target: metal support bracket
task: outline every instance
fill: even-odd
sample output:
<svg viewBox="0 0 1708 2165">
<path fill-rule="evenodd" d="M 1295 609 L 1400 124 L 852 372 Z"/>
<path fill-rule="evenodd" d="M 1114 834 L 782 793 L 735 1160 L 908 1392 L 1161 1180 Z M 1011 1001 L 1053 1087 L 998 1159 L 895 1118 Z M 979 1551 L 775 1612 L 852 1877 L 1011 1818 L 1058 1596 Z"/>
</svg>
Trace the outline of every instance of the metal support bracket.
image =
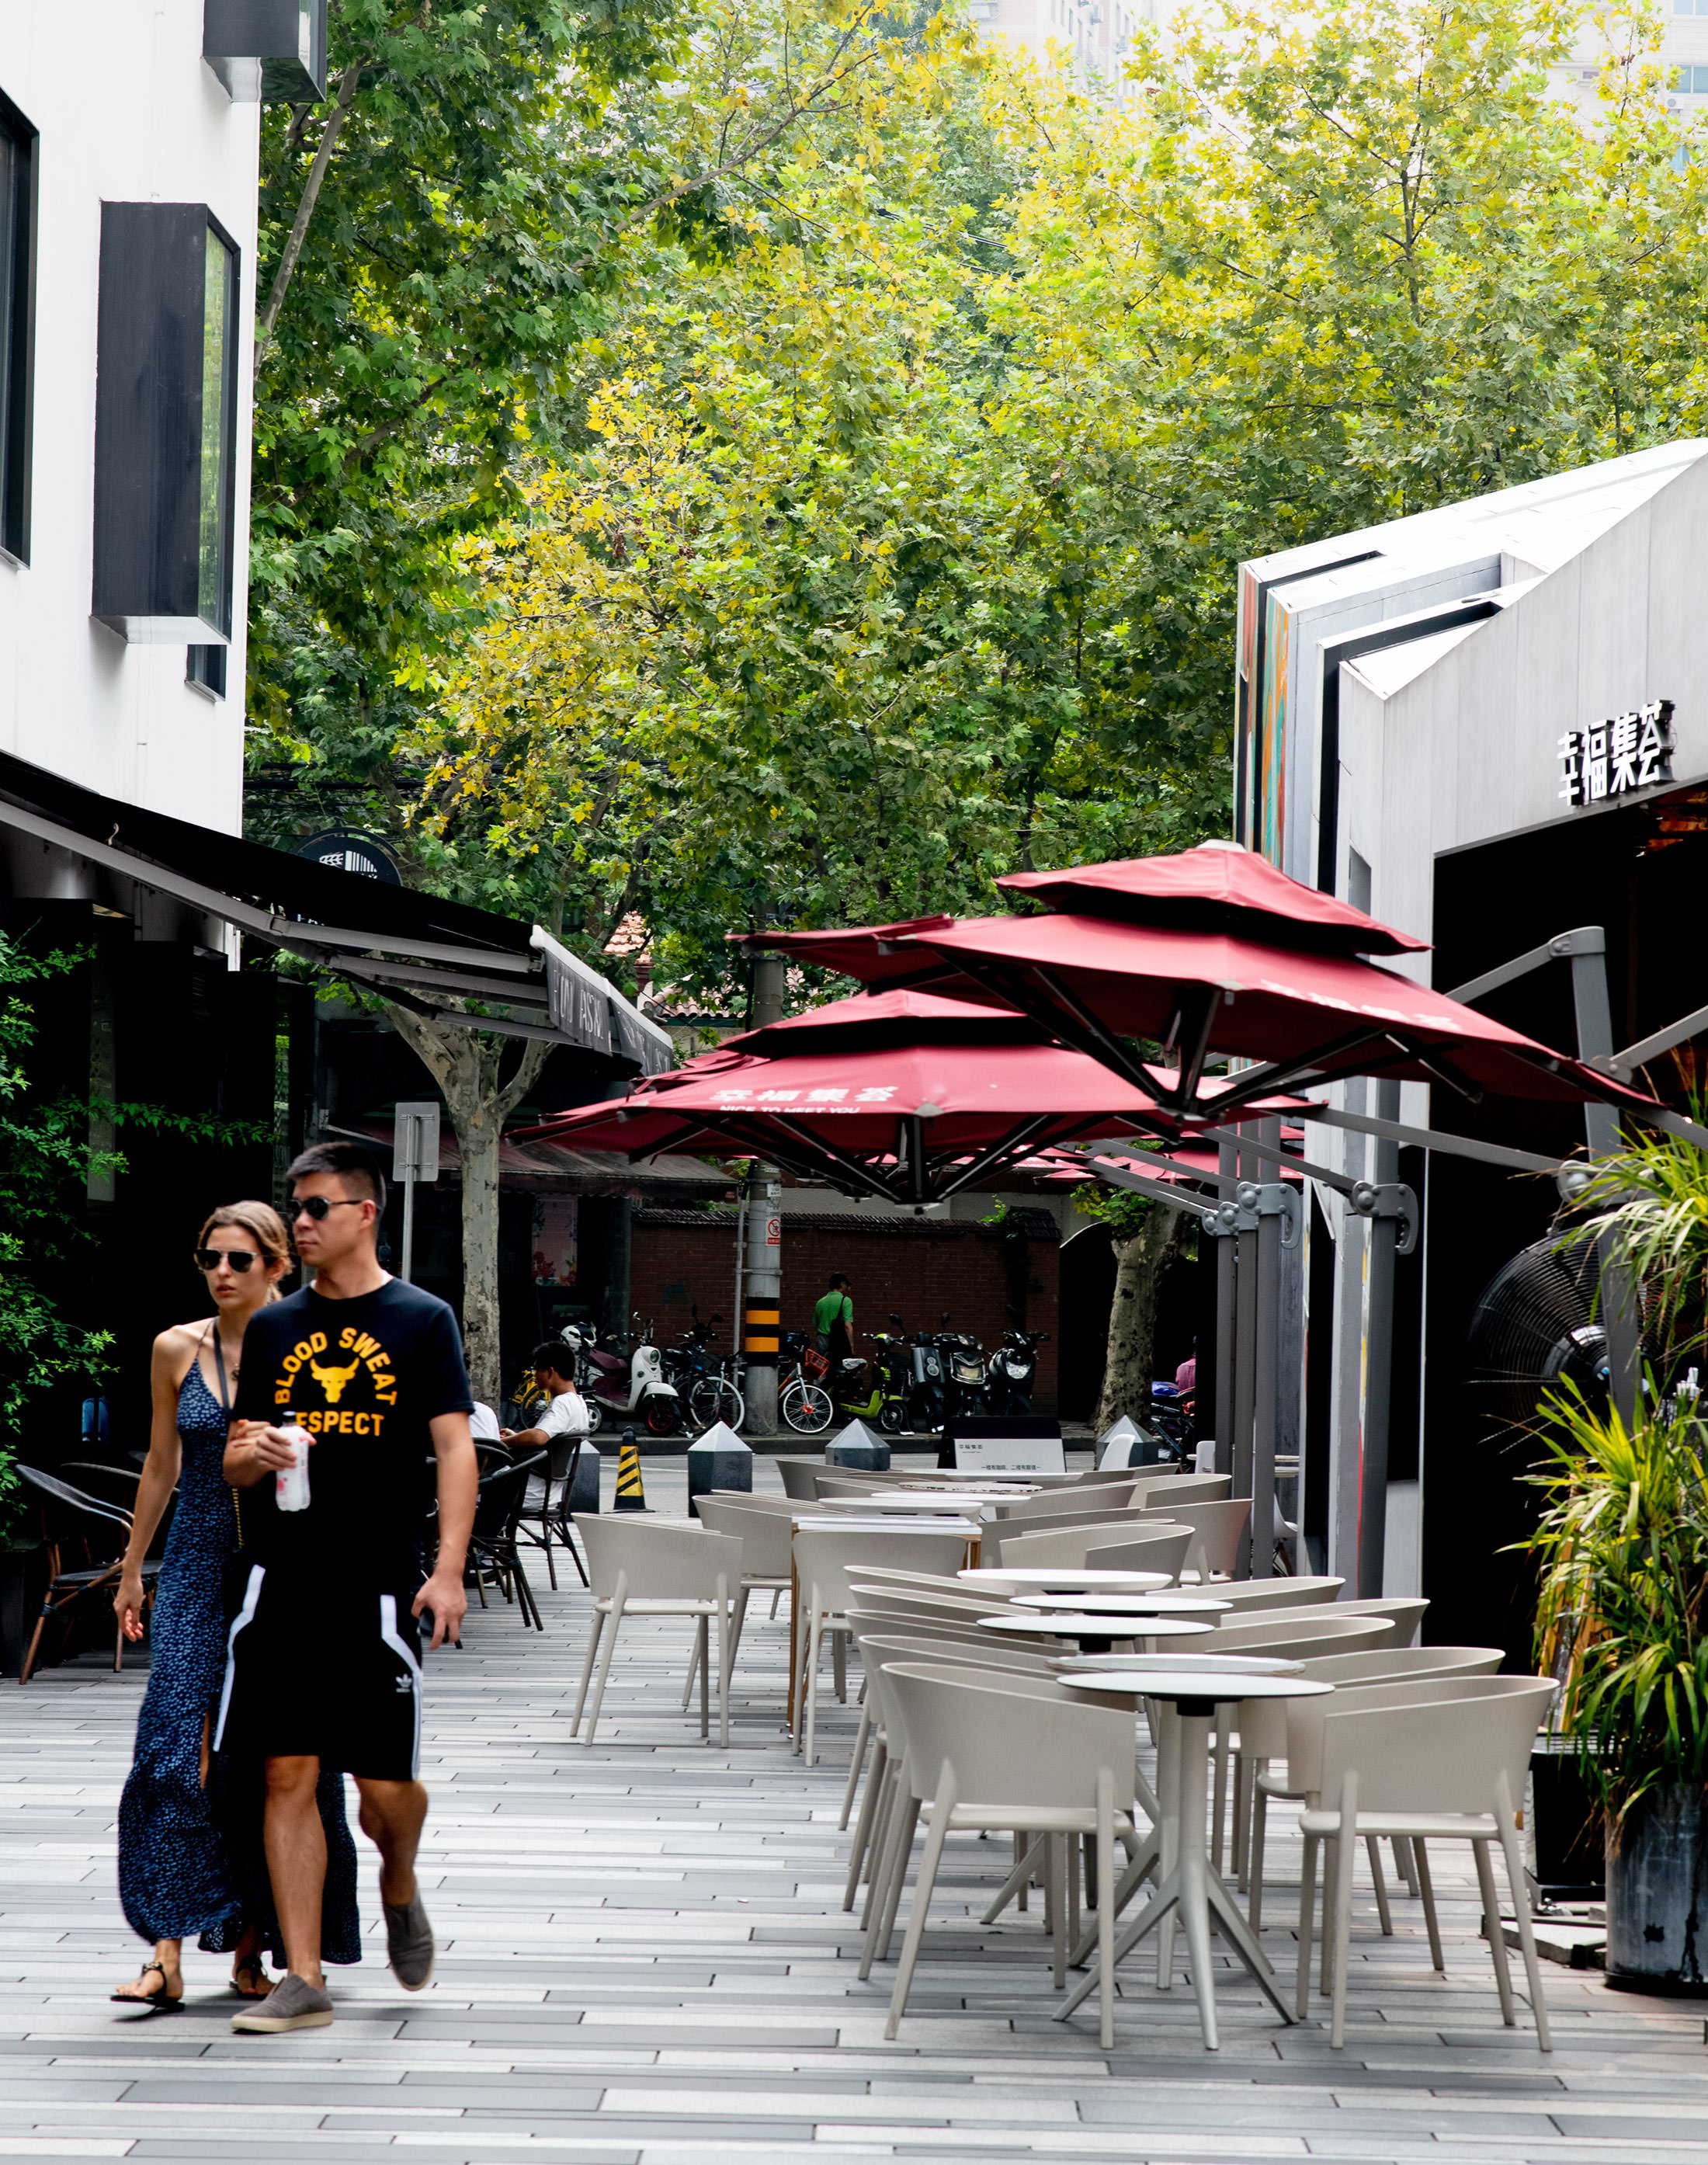
<svg viewBox="0 0 1708 2165">
<path fill-rule="evenodd" d="M 1233 1237 L 1244 1234 L 1253 1234 L 1258 1230 L 1259 1217 L 1253 1203 L 1248 1202 L 1243 1206 L 1242 1198 L 1254 1198 L 1258 1191 L 1253 1183 L 1240 1183 L 1234 1198 L 1222 1202 L 1206 1217 L 1205 1223 L 1218 1237 Z"/>
<path fill-rule="evenodd" d="M 1281 1248 L 1288 1251 L 1298 1246 L 1302 1233 L 1302 1215 L 1298 1192 L 1281 1183 L 1244 1183 L 1237 1192 L 1237 1201 L 1243 1212 L 1249 1213 L 1253 1228 L 1263 1218 L 1272 1217 L 1280 1219 Z"/>
<path fill-rule="evenodd" d="M 1420 1213 L 1415 1193 L 1406 1184 L 1357 1182 L 1348 1198 L 1350 1209 L 1359 1216 L 1368 1219 L 1391 1219 L 1398 1221 L 1395 1253 L 1406 1256 L 1415 1251 L 1420 1231 Z"/>
<path fill-rule="evenodd" d="M 1515 981 L 1553 960 L 1606 954 L 1605 928 L 1591 925 L 1569 930 L 1481 976 L 1453 988 L 1446 997 L 1468 1005 L 1493 991 Z"/>
</svg>

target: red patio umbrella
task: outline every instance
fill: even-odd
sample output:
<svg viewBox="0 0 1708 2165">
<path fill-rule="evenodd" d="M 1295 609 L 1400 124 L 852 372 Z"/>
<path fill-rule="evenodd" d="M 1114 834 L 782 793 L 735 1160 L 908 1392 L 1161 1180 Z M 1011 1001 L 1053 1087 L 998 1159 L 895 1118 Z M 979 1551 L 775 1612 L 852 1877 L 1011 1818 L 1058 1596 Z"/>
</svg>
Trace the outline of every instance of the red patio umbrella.
<svg viewBox="0 0 1708 2165">
<path fill-rule="evenodd" d="M 724 1040 L 718 1051 L 784 1058 L 802 1054 L 922 1044 L 983 1043 L 1047 1043 L 1049 1034 L 1035 1020 L 1008 1006 L 946 998 L 922 989 L 900 988 L 864 993 L 811 1008 L 792 1016 Z M 940 928 L 954 922 L 945 918 L 921 921 Z"/>
<path fill-rule="evenodd" d="M 995 1040 L 838 1049 L 834 1017 L 825 1044 L 812 1043 L 812 1017 L 801 1017 L 799 1056 L 767 1058 L 722 1048 L 674 1073 L 649 1078 L 624 1100 L 588 1106 L 527 1131 L 525 1136 L 645 1157 L 661 1149 L 762 1156 L 800 1174 L 905 1204 L 938 1200 L 1042 1145 L 1117 1131 L 1173 1131 L 1150 1094 L 1074 1051 L 1046 1043 Z M 998 1014 L 996 1028 L 1006 1034 L 1019 1018 Z"/>
<path fill-rule="evenodd" d="M 1028 1013 L 1068 1045 L 1096 1058 L 1140 1088 L 1157 1088 L 1161 1107 L 1179 1119 L 1232 1115 L 1252 1100 L 1348 1074 L 1443 1082 L 1474 1100 L 1486 1091 L 1529 1098 L 1599 1099 L 1649 1107 L 1654 1100 L 1394 972 L 1353 956 L 1319 954 L 1211 932 L 1179 931 L 1081 915 L 1052 914 L 873 929 L 865 935 L 765 934 L 762 944 L 796 956 L 836 940 L 836 967 L 881 985 L 904 972 L 938 993 L 999 998 Z M 1181 1066 L 1163 1086 L 1121 1040 L 1148 1036 L 1177 1051 Z M 1217 1051 L 1261 1063 L 1234 1074 L 1212 1105 L 1200 1087 L 1204 1059 Z"/>
<path fill-rule="evenodd" d="M 1006 876 L 996 884 L 1066 912 L 1179 930 L 1222 932 L 1274 946 L 1292 946 L 1343 955 L 1426 951 L 1430 943 L 1384 924 L 1337 898 L 1298 882 L 1236 842 L 1211 840 L 1186 852 Z M 943 929 L 924 919 L 912 926 L 886 928 L 892 932 Z"/>
</svg>

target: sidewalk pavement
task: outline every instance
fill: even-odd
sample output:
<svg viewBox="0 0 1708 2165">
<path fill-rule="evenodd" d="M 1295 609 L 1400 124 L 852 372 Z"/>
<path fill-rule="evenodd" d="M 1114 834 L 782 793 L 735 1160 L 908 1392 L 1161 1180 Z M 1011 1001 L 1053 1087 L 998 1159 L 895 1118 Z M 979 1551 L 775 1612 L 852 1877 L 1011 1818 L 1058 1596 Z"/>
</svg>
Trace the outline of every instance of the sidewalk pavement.
<svg viewBox="0 0 1708 2165">
<path fill-rule="evenodd" d="M 1367 1879 L 1359 1879 L 1348 2047 L 1332 2053 L 1321 2021 L 1288 2030 L 1222 1959 L 1220 2054 L 1202 2051 L 1184 1965 L 1165 1995 L 1144 1962 L 1123 1967 L 1114 2052 L 1099 2051 L 1094 2014 L 1057 2025 L 1038 1910 L 978 1927 L 1004 1845 L 954 1842 L 912 2010 L 895 2045 L 882 2039 L 889 1976 L 857 1981 L 858 1929 L 839 1906 L 846 1842 L 835 1828 L 854 1713 L 828 1699 L 822 1764 L 807 1770 L 780 1733 L 785 1630 L 755 1602 L 739 1668 L 731 1749 L 707 1748 L 678 1709 L 687 1636 L 681 1625 L 626 1625 L 596 1749 L 568 1736 L 588 1604 L 577 1583 L 542 1593 L 543 1637 L 502 1604 L 471 1615 L 464 1648 L 429 1660 L 425 1776 L 434 1795 L 421 1878 L 442 1951 L 432 1986 L 407 1996 L 388 1975 L 371 1851 L 361 1844 L 368 1955 L 335 1978 L 336 2026 L 280 2038 L 234 2036 L 223 1959 L 189 1952 L 185 2013 L 137 2017 L 104 1997 L 143 1952 L 120 1918 L 114 1890 L 114 1815 L 144 1678 L 87 1662 L 0 1688 L 0 2161 L 118 2157 L 226 2165 L 367 2165 L 399 2157 L 465 2165 L 839 2165 L 856 2160 L 1059 2161 L 1086 2165 L 1262 2165 L 1318 2157 L 1352 2165 L 1708 2165 L 1708 2074 L 1700 2006 L 1611 1994 L 1594 1973 L 1548 1971 L 1556 2052 L 1539 2056 L 1526 2010 L 1503 2031 L 1465 1862 L 1443 1846 L 1437 1858 L 1448 1974 L 1431 1974 L 1417 1904 L 1396 1896 L 1395 1939 L 1377 1936 Z M 1290 1968 L 1298 1846 L 1278 1813 L 1264 1938 L 1279 1969 Z M 648 1502 L 663 1514 L 684 1506 L 681 1462 L 648 1462 Z"/>
</svg>

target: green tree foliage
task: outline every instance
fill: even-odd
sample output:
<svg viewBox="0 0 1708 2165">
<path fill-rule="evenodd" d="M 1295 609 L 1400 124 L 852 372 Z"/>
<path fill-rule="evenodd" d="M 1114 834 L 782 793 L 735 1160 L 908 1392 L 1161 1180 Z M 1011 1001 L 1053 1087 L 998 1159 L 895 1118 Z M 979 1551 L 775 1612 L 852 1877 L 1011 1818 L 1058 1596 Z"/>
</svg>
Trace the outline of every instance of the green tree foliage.
<svg viewBox="0 0 1708 2165">
<path fill-rule="evenodd" d="M 420 771 L 399 757 L 400 732 L 418 716 L 434 672 L 481 613 L 458 546 L 518 510 L 523 462 L 538 432 L 562 424 L 576 355 L 606 319 L 624 261 L 665 248 L 686 260 L 723 244 L 717 206 L 809 113 L 834 104 L 880 45 L 870 0 L 832 0 L 812 11 L 816 38 L 759 53 L 732 8 L 723 23 L 703 19 L 674 0 L 486 0 L 478 7 L 394 0 L 332 0 L 329 101 L 320 108 L 264 110 L 249 696 L 252 719 L 250 832 L 286 842 L 334 806 L 388 835 L 415 877 L 497 908 L 551 915 L 533 865 L 404 824 Z"/>
<path fill-rule="evenodd" d="M 405 748 L 429 772 L 417 847 L 541 866 L 566 902 L 566 929 L 596 944 L 627 908 L 644 910 L 666 975 L 707 984 L 723 977 L 723 932 L 754 915 L 807 924 L 991 904 L 994 875 L 1016 866 L 1181 845 L 1225 824 L 1234 585 L 1238 558 L 1622 451 L 1701 424 L 1704 180 L 1658 101 L 1646 18 L 1625 39 L 1593 130 L 1547 88 L 1571 18 L 1507 0 L 1343 0 L 1303 16 L 1265 0 L 1144 50 L 1124 105 L 946 31 L 895 41 L 849 94 L 811 113 L 686 243 L 632 255 L 557 421 L 517 473 L 523 510 L 463 545 L 488 612 L 484 629 L 436 677 Z M 784 18 L 759 10 L 682 64 L 687 106 L 710 110 Z"/>
</svg>

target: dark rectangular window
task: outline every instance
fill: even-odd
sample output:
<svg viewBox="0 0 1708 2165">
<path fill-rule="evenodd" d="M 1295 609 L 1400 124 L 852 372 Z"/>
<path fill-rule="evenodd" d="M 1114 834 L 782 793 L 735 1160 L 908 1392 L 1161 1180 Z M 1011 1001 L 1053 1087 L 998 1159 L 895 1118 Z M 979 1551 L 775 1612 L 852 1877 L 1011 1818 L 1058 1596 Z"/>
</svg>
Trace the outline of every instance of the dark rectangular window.
<svg viewBox="0 0 1708 2165">
<path fill-rule="evenodd" d="M 328 0 L 204 0 L 204 59 L 234 99 L 243 102 L 317 103 L 325 96 Z"/>
<path fill-rule="evenodd" d="M 0 92 L 0 550 L 21 563 L 29 561 L 33 373 L 35 213 L 36 131 Z"/>
<path fill-rule="evenodd" d="M 107 203 L 102 206 L 97 392 L 93 614 L 129 640 L 221 645 L 231 630 L 238 403 L 239 261 L 237 248 L 202 204 Z"/>
<path fill-rule="evenodd" d="M 227 648 L 205 645 L 192 645 L 187 648 L 187 682 L 201 688 L 211 697 L 224 698 L 227 690 Z"/>
</svg>

